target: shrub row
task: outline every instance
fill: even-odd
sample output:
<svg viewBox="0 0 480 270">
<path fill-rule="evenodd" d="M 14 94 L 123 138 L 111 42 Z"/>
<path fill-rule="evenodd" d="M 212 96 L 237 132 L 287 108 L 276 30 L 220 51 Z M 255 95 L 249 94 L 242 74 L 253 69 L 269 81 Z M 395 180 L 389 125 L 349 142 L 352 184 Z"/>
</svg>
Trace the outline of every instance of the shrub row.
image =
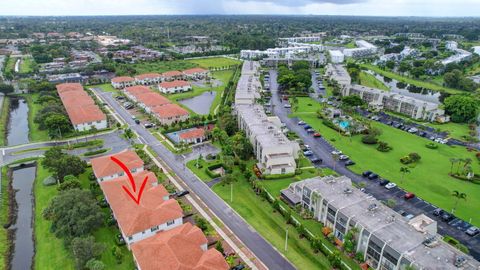
<svg viewBox="0 0 480 270">
<path fill-rule="evenodd" d="M 110 150 L 108 149 L 104 149 L 106 148 L 102 149 L 101 149 L 93 151 L 86 152 L 85 151 L 84 156 L 89 157 L 87 156 L 92 156 L 104 153 Z"/>
</svg>

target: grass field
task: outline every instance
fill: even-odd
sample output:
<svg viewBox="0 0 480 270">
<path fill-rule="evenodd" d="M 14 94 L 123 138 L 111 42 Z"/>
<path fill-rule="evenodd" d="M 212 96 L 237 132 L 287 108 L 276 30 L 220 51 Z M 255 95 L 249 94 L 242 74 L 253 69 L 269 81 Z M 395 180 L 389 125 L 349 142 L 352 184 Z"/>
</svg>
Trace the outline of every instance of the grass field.
<svg viewBox="0 0 480 270">
<path fill-rule="evenodd" d="M 366 170 L 371 170 L 388 179 L 407 190 L 413 192 L 418 196 L 434 204 L 447 210 L 451 210 L 454 206 L 454 200 L 451 195 L 454 190 L 468 194 L 466 202 L 460 201 L 455 215 L 467 220 L 472 219 L 473 224 L 480 225 L 480 218 L 476 215 L 480 209 L 480 185 L 455 179 L 449 176 L 452 165 L 450 161 L 451 158 L 471 158 L 473 171 L 478 172 L 480 168 L 474 152 L 469 152 L 463 147 L 453 147 L 439 144 L 437 149 L 431 149 L 424 147 L 429 140 L 399 130 L 376 122 L 371 124 L 384 132 L 378 138 L 393 147 L 392 151 L 385 153 L 377 151 L 375 146 L 362 144 L 360 134 L 351 138 L 341 136 L 335 131 L 323 125 L 314 113 L 304 112 L 300 106 L 299 112 L 292 115 L 300 117 L 318 131 L 335 146 L 351 157 L 357 164 L 349 168 L 355 172 L 360 173 Z M 398 159 L 412 152 L 416 152 L 421 156 L 421 160 L 415 167 L 410 169 L 411 173 L 406 175 L 402 184 L 401 180 L 400 167 L 404 166 Z"/>
<path fill-rule="evenodd" d="M 29 131 L 29 138 L 31 142 L 47 141 L 51 139 L 50 138 L 47 131 L 45 130 L 40 130 L 38 124 L 34 122 L 35 117 L 39 111 L 43 108 L 42 105 L 35 103 L 39 96 L 38 92 L 32 94 L 27 94 L 21 95 L 26 99 L 29 109 L 28 113 Z"/>
<path fill-rule="evenodd" d="M 1 108 L 0 117 L 0 146 L 2 146 L 6 144 L 6 134 L 8 127 L 8 119 L 10 102 L 8 97 L 4 97 L 3 102 L 3 104 Z"/>
<path fill-rule="evenodd" d="M 183 70 L 195 67 L 197 67 L 197 65 L 193 63 L 182 60 L 176 60 L 174 61 L 161 61 L 138 63 L 131 65 L 136 71 L 137 74 L 140 74 L 153 72 L 160 73 L 168 71 L 179 70 Z"/>
<path fill-rule="evenodd" d="M 219 160 L 215 161 L 210 161 L 208 162 L 204 160 L 199 161 L 199 165 L 201 165 L 201 169 L 196 167 L 197 162 L 197 158 L 188 162 L 187 163 L 187 167 L 199 178 L 203 181 L 206 182 L 213 180 L 213 178 L 211 177 L 206 173 L 207 167 L 213 165 L 221 163 Z"/>
<path fill-rule="evenodd" d="M 73 258 L 68 250 L 67 251 L 61 239 L 55 237 L 50 231 L 51 222 L 43 219 L 42 215 L 43 209 L 47 207 L 50 201 L 58 192 L 55 186 L 43 186 L 43 180 L 51 174 L 41 166 L 37 166 L 37 177 L 34 184 L 35 204 L 35 238 L 36 244 L 35 265 L 35 269 L 75 269 Z M 106 243 L 106 249 L 101 258 L 107 269 L 134 269 L 134 264 L 132 255 L 124 245 L 122 248 L 124 256 L 122 264 L 117 264 L 110 250 L 114 244 L 114 240 L 119 230 L 115 227 L 102 227 L 94 233 L 96 241 Z M 86 172 L 79 177 L 83 187 L 88 188 L 89 184 L 88 175 L 91 171 L 90 167 Z"/>
<path fill-rule="evenodd" d="M 8 192 L 6 192 L 8 187 L 7 172 L 7 167 L 5 166 L 0 168 L 1 178 L 1 184 L 0 182 L 2 192 L 1 193 L 0 201 L 1 199 L 0 208 L 0 224 L 6 224 L 8 219 Z M 7 230 L 2 226 L 0 229 L 0 269 L 7 269 L 5 257 L 7 250 Z"/>
<path fill-rule="evenodd" d="M 20 67 L 19 72 L 21 74 L 28 74 L 33 72 L 34 71 L 35 63 L 34 59 L 31 57 L 24 57 L 20 63 Z"/>
<path fill-rule="evenodd" d="M 118 93 L 118 90 L 114 89 L 111 84 L 107 83 L 106 84 L 102 84 L 93 86 L 91 87 L 100 88 L 104 91 L 107 92 Z"/>
<path fill-rule="evenodd" d="M 370 64 L 360 64 L 361 66 L 362 67 L 373 71 L 379 74 L 396 80 L 402 82 L 420 87 L 421 87 L 437 91 L 441 91 L 449 93 L 454 94 L 464 93 L 464 91 L 459 90 L 445 87 L 443 86 L 428 82 L 417 80 L 411 78 L 405 77 L 390 71 L 380 69 L 380 68 L 374 65 Z"/>
<path fill-rule="evenodd" d="M 362 85 L 364 86 L 378 89 L 388 91 L 390 90 L 384 83 L 380 81 L 372 75 L 366 72 L 362 71 L 359 75 L 360 85 Z"/>
<path fill-rule="evenodd" d="M 185 60 L 191 63 L 193 63 L 199 66 L 207 69 L 216 68 L 224 68 L 239 64 L 241 63 L 241 61 L 232 59 L 231 58 L 221 57 L 214 57 L 210 58 L 200 58 Z"/>
</svg>

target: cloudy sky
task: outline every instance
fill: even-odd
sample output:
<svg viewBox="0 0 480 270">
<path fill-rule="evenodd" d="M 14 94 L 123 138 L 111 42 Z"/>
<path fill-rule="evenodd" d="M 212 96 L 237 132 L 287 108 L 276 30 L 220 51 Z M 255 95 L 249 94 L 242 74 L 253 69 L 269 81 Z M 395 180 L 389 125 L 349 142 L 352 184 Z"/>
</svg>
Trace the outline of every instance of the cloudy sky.
<svg viewBox="0 0 480 270">
<path fill-rule="evenodd" d="M 467 16 L 480 16 L 480 0 L 0 0 L 0 15 L 122 15 L 145 14 L 295 14 L 344 15 L 402 16 L 450 16 L 454 17 Z"/>
</svg>

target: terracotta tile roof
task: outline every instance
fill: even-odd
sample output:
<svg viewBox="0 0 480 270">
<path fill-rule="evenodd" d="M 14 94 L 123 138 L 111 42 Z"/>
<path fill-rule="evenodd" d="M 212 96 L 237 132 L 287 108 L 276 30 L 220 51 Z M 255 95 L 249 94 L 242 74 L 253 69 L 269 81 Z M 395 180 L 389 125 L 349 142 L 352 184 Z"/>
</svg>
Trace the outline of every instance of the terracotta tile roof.
<svg viewBox="0 0 480 270">
<path fill-rule="evenodd" d="M 131 245 L 132 252 L 137 263 L 142 270 L 227 270 L 229 267 L 221 253 L 214 249 L 211 249 L 206 251 L 202 250 L 201 245 L 207 244 L 207 239 L 199 228 L 188 223 L 168 231 L 161 232 L 152 237 L 140 241 Z"/>
<path fill-rule="evenodd" d="M 137 86 L 126 87 L 124 90 L 132 95 L 136 97 L 139 94 L 152 92 L 150 88 L 146 86 L 140 85 L 135 85 Z"/>
<path fill-rule="evenodd" d="M 137 80 L 152 79 L 153 79 L 161 77 L 161 74 L 157 73 L 144 73 L 146 74 L 142 74 L 135 76 L 136 81 Z"/>
<path fill-rule="evenodd" d="M 188 81 L 180 80 L 176 80 L 172 81 L 166 81 L 159 84 L 159 87 L 168 89 L 169 88 L 179 87 L 190 86 L 190 83 L 186 82 Z"/>
<path fill-rule="evenodd" d="M 77 83 L 64 83 L 56 85 L 57 92 L 60 93 L 58 94 L 70 91 L 83 91 L 83 87 L 81 84 Z"/>
<path fill-rule="evenodd" d="M 172 103 L 171 102 L 171 101 L 166 98 L 158 93 L 154 92 L 148 92 L 150 93 L 146 93 L 138 94 L 136 97 L 138 101 L 142 103 L 146 106 L 150 108 L 152 108 L 157 106 L 161 106 Z"/>
<path fill-rule="evenodd" d="M 75 125 L 92 122 L 106 120 L 106 116 L 99 108 L 94 101 L 83 88 L 80 84 L 76 83 L 66 83 L 64 84 L 60 84 L 56 86 L 57 91 L 69 117 L 73 125 Z"/>
<path fill-rule="evenodd" d="M 189 114 L 188 111 L 176 104 L 167 104 L 165 105 L 152 108 L 152 110 L 158 117 L 163 118 L 164 118 L 187 115 Z"/>
<path fill-rule="evenodd" d="M 91 122 L 106 120 L 106 115 L 95 105 L 86 105 L 82 106 L 68 107 L 67 112 L 68 115 L 73 125 L 77 125 L 85 123 L 93 123 Z"/>
<path fill-rule="evenodd" d="M 182 72 L 178 71 L 169 71 L 165 72 L 161 74 L 163 78 L 164 77 L 168 77 L 181 76 L 184 74 Z"/>
<path fill-rule="evenodd" d="M 115 83 L 130 82 L 135 80 L 134 78 L 127 76 L 119 76 L 121 77 L 116 77 L 111 80 L 111 81 Z"/>
<path fill-rule="evenodd" d="M 202 138 L 205 136 L 205 130 L 202 128 L 195 128 L 188 131 L 181 133 L 179 137 L 182 139 Z"/>
<path fill-rule="evenodd" d="M 119 173 L 124 172 L 116 163 L 111 160 L 112 155 L 113 156 L 125 164 L 128 169 L 131 170 L 137 168 L 143 167 L 144 163 L 142 159 L 137 155 L 135 151 L 129 150 L 125 150 L 115 154 L 91 159 L 92 168 L 94 173 L 97 178 L 100 178 L 113 175 Z"/>
<path fill-rule="evenodd" d="M 169 221 L 184 217 L 182 209 L 176 200 L 172 199 L 164 200 L 169 194 L 163 185 L 157 184 L 157 179 L 154 173 L 147 171 L 132 174 L 138 188 L 140 187 L 145 177 L 148 176 L 148 181 L 143 192 L 139 206 L 132 200 L 123 189 L 123 184 L 131 189 L 128 177 L 124 176 L 113 180 L 101 182 L 100 185 L 118 222 L 118 226 L 127 237 L 137 233 L 147 230 L 155 226 L 163 224 Z"/>
<path fill-rule="evenodd" d="M 193 69 L 188 69 L 183 71 L 184 74 L 191 75 L 198 73 L 204 73 L 208 72 L 208 70 L 201 68 L 191 68 Z"/>
</svg>

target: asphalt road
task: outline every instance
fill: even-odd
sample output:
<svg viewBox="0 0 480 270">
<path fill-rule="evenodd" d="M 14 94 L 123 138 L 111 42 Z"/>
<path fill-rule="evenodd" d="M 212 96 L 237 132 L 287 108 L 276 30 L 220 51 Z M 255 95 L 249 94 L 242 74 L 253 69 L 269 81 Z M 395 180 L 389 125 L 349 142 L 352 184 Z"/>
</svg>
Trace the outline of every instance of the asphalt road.
<svg viewBox="0 0 480 270">
<path fill-rule="evenodd" d="M 247 223 L 226 203 L 219 197 L 204 183 L 195 176 L 185 165 L 183 157 L 175 155 L 167 149 L 152 135 L 145 128 L 140 125 L 135 124 L 129 113 L 113 98 L 112 93 L 107 92 L 103 92 L 98 89 L 93 90 L 103 98 L 106 103 L 111 106 L 118 115 L 125 120 L 128 125 L 139 134 L 139 140 L 143 143 L 149 145 L 162 160 L 187 184 L 191 191 L 198 195 L 201 199 L 230 229 L 268 268 L 273 270 L 282 269 L 288 270 L 296 268 L 275 249 Z"/>
<path fill-rule="evenodd" d="M 322 138 L 315 138 L 306 132 L 302 126 L 298 125 L 299 118 L 288 118 L 291 111 L 283 106 L 286 101 L 282 101 L 278 93 L 277 74 L 275 70 L 270 70 L 270 87 L 272 95 L 271 102 L 274 114 L 278 116 L 288 129 L 298 134 L 303 141 L 310 146 L 315 155 L 322 159 L 323 163 L 319 167 L 328 167 L 340 174 L 351 178 L 354 183 L 366 182 L 365 192 L 382 201 L 392 199 L 396 201 L 395 211 L 404 211 L 409 214 L 417 215 L 422 213 L 438 221 L 438 232 L 442 235 L 449 235 L 457 239 L 463 244 L 469 248 L 471 254 L 475 259 L 480 260 L 480 234 L 474 237 L 470 237 L 460 230 L 447 224 L 431 213 L 437 207 L 419 198 L 416 198 L 406 201 L 403 197 L 406 192 L 398 187 L 388 190 L 378 184 L 378 181 L 372 181 L 354 173 L 344 166 L 342 161 L 335 162 L 331 154 L 332 150 L 337 150 L 327 141 Z M 348 138 L 340 138 L 343 140 L 348 140 Z"/>
</svg>

